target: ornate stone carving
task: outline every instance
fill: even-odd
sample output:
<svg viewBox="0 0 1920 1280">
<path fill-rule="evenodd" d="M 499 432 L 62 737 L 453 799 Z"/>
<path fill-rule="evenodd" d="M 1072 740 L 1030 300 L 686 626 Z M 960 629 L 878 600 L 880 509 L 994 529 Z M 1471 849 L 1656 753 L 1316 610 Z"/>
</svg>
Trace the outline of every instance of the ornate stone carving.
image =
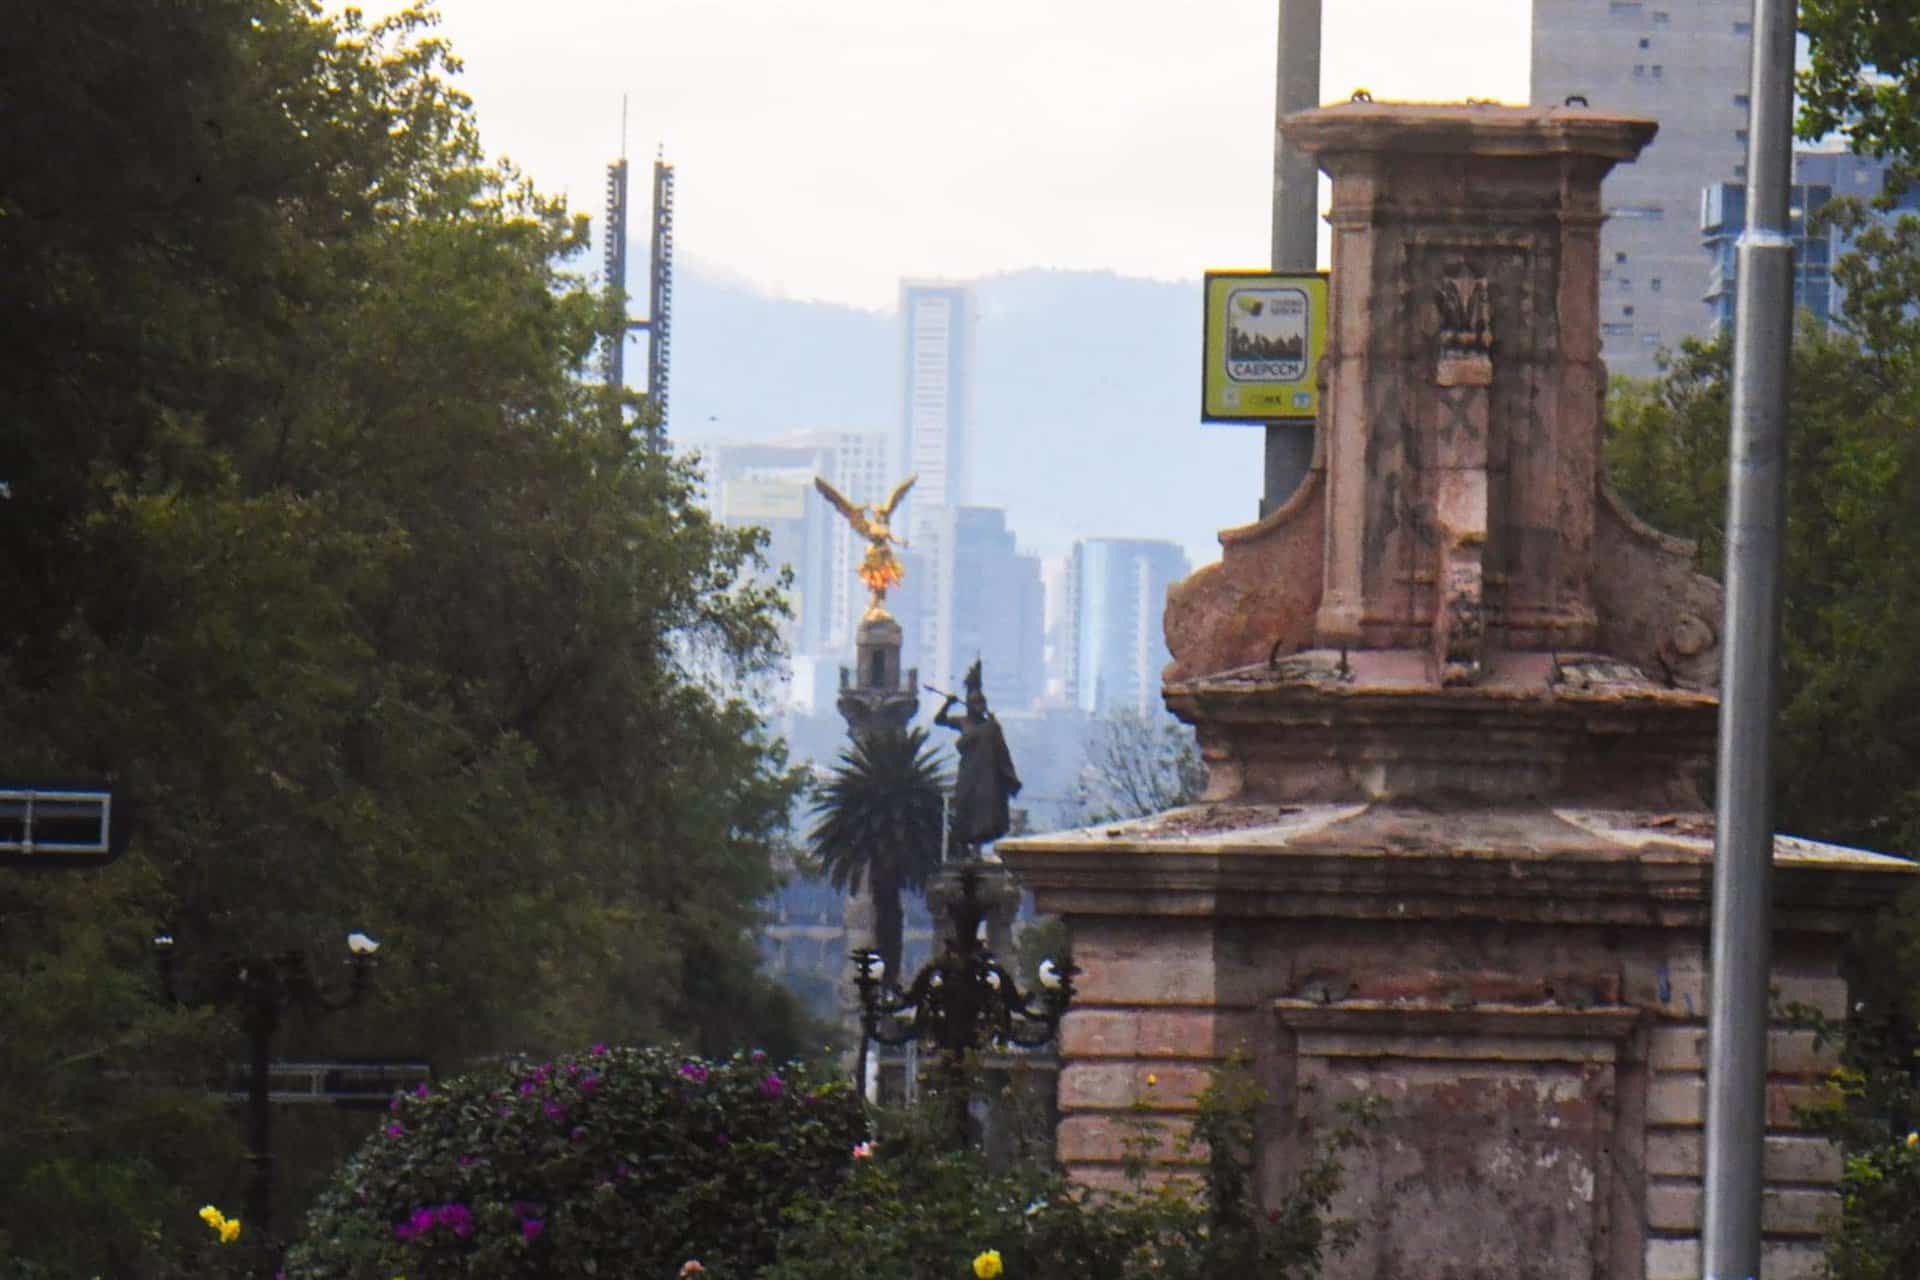
<svg viewBox="0 0 1920 1280">
<path fill-rule="evenodd" d="M 1432 291 L 1439 316 L 1436 380 L 1440 387 L 1492 385 L 1491 351 L 1493 339 L 1487 278 L 1469 273 L 1462 263 L 1460 271 L 1441 280 Z"/>
</svg>

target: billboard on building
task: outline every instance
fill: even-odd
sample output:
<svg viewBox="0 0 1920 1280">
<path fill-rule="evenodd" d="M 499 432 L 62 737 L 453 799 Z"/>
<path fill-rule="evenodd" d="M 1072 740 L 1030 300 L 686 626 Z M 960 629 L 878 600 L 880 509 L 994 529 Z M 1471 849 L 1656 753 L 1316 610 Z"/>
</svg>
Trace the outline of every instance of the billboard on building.
<svg viewBox="0 0 1920 1280">
<path fill-rule="evenodd" d="M 791 475 L 746 475 L 727 480 L 722 483 L 721 512 L 723 519 L 736 522 L 760 522 L 803 519 L 806 513 L 806 498 L 811 486 L 810 472 Z"/>
<path fill-rule="evenodd" d="M 1325 349 L 1327 310 L 1327 276 L 1323 273 L 1278 273 L 1262 271 L 1214 271 L 1205 274 L 1205 318 L 1202 420 L 1209 421 L 1243 421 L 1266 422 L 1315 419 L 1319 408 L 1318 366 Z"/>
</svg>

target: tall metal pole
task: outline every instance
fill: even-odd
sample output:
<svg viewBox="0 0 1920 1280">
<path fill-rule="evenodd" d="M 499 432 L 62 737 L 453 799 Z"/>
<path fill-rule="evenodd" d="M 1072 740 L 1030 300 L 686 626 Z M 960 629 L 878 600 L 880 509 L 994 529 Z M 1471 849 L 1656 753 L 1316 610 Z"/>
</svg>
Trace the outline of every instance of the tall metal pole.
<svg viewBox="0 0 1920 1280">
<path fill-rule="evenodd" d="M 1747 1280 L 1760 1274 L 1771 924 L 1773 737 L 1786 487 L 1785 438 L 1793 269 L 1790 223 L 1792 77 L 1796 21 L 1795 0 L 1754 0 L 1746 227 L 1739 243 L 1727 528 L 1727 586 L 1723 629 L 1724 677 L 1720 707 L 1710 993 L 1703 1261 L 1703 1280 Z"/>
<path fill-rule="evenodd" d="M 1288 142 L 1276 128 L 1272 220 L 1272 266 L 1275 271 L 1312 270 L 1317 266 L 1318 167 L 1313 157 Z M 1276 118 L 1319 105 L 1322 32 L 1322 0 L 1278 0 L 1279 19 L 1276 82 Z M 1294 423 L 1272 423 L 1265 428 L 1264 488 L 1259 512 L 1264 515 L 1285 502 L 1298 487 L 1310 467 L 1313 445 L 1313 427 Z"/>
</svg>

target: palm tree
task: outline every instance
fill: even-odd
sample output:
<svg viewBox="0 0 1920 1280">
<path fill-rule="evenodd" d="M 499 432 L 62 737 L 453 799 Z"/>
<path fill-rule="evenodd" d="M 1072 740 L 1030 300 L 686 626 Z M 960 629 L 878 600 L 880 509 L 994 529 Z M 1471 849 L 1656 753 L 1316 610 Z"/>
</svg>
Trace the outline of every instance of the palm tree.
<svg viewBox="0 0 1920 1280">
<path fill-rule="evenodd" d="M 866 882 L 874 908 L 875 944 L 891 978 L 901 982 L 902 891 L 922 889 L 942 860 L 943 802 L 950 778 L 927 743 L 926 731 L 917 729 L 861 734 L 841 756 L 815 807 L 816 821 L 809 837 L 812 852 L 835 887 L 856 894 Z"/>
</svg>

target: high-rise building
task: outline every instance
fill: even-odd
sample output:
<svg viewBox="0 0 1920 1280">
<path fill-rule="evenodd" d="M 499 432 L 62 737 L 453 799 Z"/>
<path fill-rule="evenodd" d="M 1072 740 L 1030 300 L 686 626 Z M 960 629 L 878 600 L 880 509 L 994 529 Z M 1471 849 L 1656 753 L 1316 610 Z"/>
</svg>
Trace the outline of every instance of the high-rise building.
<svg viewBox="0 0 1920 1280">
<path fill-rule="evenodd" d="M 907 281 L 901 285 L 902 365 L 902 408 L 900 447 L 904 470 L 919 477 L 904 506 L 904 520 L 897 523 L 917 553 L 922 575 L 913 590 L 919 607 L 913 615 L 896 611 L 905 628 L 908 651 L 934 683 L 948 674 L 937 657 L 953 653 L 950 550 L 942 545 L 948 522 L 943 512 L 966 504 L 968 493 L 968 437 L 971 409 L 972 302 L 970 289 L 963 284 Z"/>
<path fill-rule="evenodd" d="M 1850 196 L 1872 202 L 1885 192 L 1888 161 L 1833 151 L 1796 150 L 1793 159 L 1793 183 L 1790 196 L 1790 231 L 1795 243 L 1794 305 L 1823 323 L 1844 312 L 1844 290 L 1831 274 L 1831 264 L 1851 247 L 1851 237 L 1819 224 L 1815 216 L 1832 199 Z M 1721 182 L 1708 185 L 1702 195 L 1700 229 L 1711 268 L 1705 293 L 1715 328 L 1730 328 L 1735 315 L 1738 272 L 1736 246 L 1745 224 L 1745 182 Z M 1909 188 L 1897 198 L 1891 216 L 1920 210 L 1920 188 Z"/>
<path fill-rule="evenodd" d="M 976 658 L 982 662 L 986 694 L 995 710 L 1029 708 L 1044 692 L 1044 601 L 1038 557 L 1020 554 L 1002 509 L 950 506 L 937 510 L 932 522 L 940 555 L 938 578 L 950 586 L 923 606 L 923 617 L 930 616 L 934 625 L 922 632 L 936 637 L 936 644 L 920 649 L 916 658 L 927 683 L 956 692 L 966 670 Z"/>
<path fill-rule="evenodd" d="M 1167 588 L 1190 571 L 1183 549 L 1171 542 L 1125 539 L 1091 539 L 1076 543 L 1067 577 L 1068 600 L 1065 618 L 1070 634 L 1060 639 L 1072 652 L 1062 671 L 1072 703 L 1088 714 L 1101 715 L 1124 711 L 1147 716 L 1160 706 L 1161 673 L 1169 659 L 1162 624 Z"/>
<path fill-rule="evenodd" d="M 822 624 L 817 633 L 821 650 L 832 653 L 851 652 L 855 630 L 868 605 L 869 593 L 856 574 L 868 543 L 814 494 L 809 503 L 826 518 L 828 543 L 825 556 L 825 579 L 815 589 L 822 612 Z M 885 434 L 819 430 L 781 436 L 775 443 L 814 450 L 817 473 L 853 503 L 863 505 L 883 502 L 899 478 L 890 474 L 888 441 Z"/>
<path fill-rule="evenodd" d="M 1597 111 L 1651 117 L 1660 123 L 1658 136 L 1636 161 L 1613 169 L 1601 191 L 1608 219 L 1601 230 L 1601 333 L 1608 371 L 1644 377 L 1655 373 L 1657 351 L 1710 331 L 1713 316 L 1702 300 L 1708 269 L 1700 251 L 1698 212 L 1701 188 L 1715 181 L 1743 181 L 1748 128 L 1748 78 L 1752 44 L 1750 0 L 1533 0 L 1531 99 L 1538 106 L 1559 105 L 1575 94 Z"/>
<path fill-rule="evenodd" d="M 971 408 L 972 294 L 965 284 L 905 281 L 900 288 L 903 338 L 903 414 L 901 428 L 901 453 L 907 470 L 920 478 L 909 501 L 914 508 L 964 505 L 968 499 L 967 438 Z"/>
<path fill-rule="evenodd" d="M 794 574 L 789 599 L 793 614 L 782 637 L 795 654 L 843 653 L 851 656 L 854 629 L 867 604 L 867 595 L 855 572 L 867 546 L 813 488 L 815 476 L 824 478 L 854 503 L 880 502 L 887 496 L 887 439 L 879 433 L 808 431 L 761 442 L 716 441 L 701 444 L 708 507 L 725 525 L 765 527 L 770 538 L 765 557 L 772 568 L 790 567 Z"/>
</svg>

